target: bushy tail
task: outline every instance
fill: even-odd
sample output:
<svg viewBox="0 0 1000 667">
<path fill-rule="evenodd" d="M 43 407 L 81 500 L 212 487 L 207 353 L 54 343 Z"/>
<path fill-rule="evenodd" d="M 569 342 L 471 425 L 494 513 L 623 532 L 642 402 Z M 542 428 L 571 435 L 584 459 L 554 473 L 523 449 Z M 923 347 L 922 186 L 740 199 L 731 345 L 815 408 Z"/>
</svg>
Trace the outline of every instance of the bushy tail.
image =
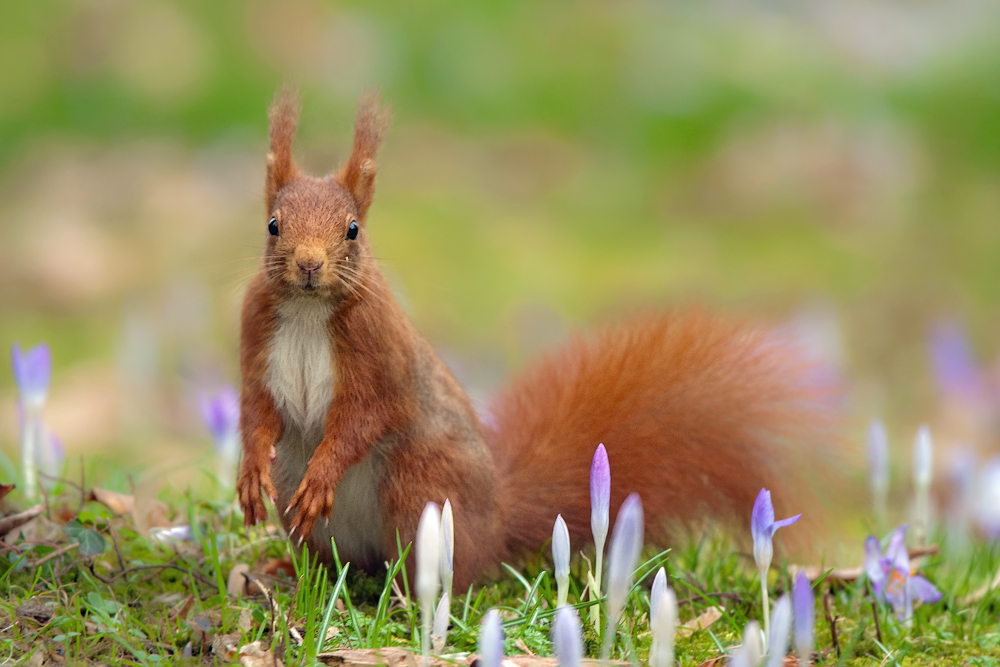
<svg viewBox="0 0 1000 667">
<path fill-rule="evenodd" d="M 589 469 L 596 445 L 605 443 L 612 472 L 611 521 L 628 492 L 639 492 L 644 506 L 648 542 L 664 542 L 673 527 L 698 525 L 706 519 L 739 519 L 748 529 L 752 503 L 762 486 L 771 489 L 778 516 L 818 507 L 815 484 L 829 474 L 840 444 L 833 434 L 836 400 L 827 381 L 797 353 L 793 344 L 774 333 L 718 320 L 697 312 L 658 316 L 605 330 L 592 338 L 580 338 L 530 368 L 498 396 L 492 407 L 495 424 L 490 436 L 496 456 L 510 552 L 536 551 L 551 535 L 553 520 L 561 512 L 575 544 L 590 542 Z"/>
</svg>

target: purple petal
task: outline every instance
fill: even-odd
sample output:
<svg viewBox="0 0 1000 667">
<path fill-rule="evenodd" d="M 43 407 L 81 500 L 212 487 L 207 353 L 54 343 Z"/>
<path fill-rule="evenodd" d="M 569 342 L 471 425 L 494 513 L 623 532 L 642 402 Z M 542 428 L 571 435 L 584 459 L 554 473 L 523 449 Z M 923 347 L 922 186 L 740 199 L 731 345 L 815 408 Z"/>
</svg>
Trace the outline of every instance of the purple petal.
<svg viewBox="0 0 1000 667">
<path fill-rule="evenodd" d="M 976 515 L 980 528 L 988 539 L 1000 539 L 1000 457 L 993 457 L 983 467 L 977 484 L 976 499 Z"/>
<path fill-rule="evenodd" d="M 770 528 L 774 521 L 774 512 L 770 494 L 768 490 L 762 488 L 756 499 L 752 510 L 751 521 L 751 531 L 755 544 L 760 540 L 766 539 L 770 540 L 771 535 Z"/>
<path fill-rule="evenodd" d="M 795 516 L 781 520 L 773 522 L 771 526 L 771 531 L 772 535 L 778 528 L 792 525 L 799 521 L 802 515 L 800 514 Z"/>
<path fill-rule="evenodd" d="M 593 457 L 590 475 L 590 488 L 592 511 L 591 521 L 592 531 L 599 548 L 603 548 L 604 541 L 607 536 L 610 520 L 609 516 L 610 508 L 610 488 L 611 480 L 609 463 L 606 450 L 603 444 L 599 444 Z"/>
<path fill-rule="evenodd" d="M 608 556 L 608 606 L 612 609 L 616 608 L 620 611 L 631 586 L 631 578 L 643 546 L 643 513 L 640 499 L 638 493 L 632 493 L 625 499 L 618 513 L 611 537 Z"/>
<path fill-rule="evenodd" d="M 581 622 L 575 608 L 564 605 L 558 608 L 553 619 L 552 636 L 552 644 L 557 657 L 560 667 L 579 667 L 584 654 L 584 647 Z"/>
<path fill-rule="evenodd" d="M 226 386 L 214 397 L 201 396 L 199 400 L 199 406 L 204 420 L 217 444 L 226 438 L 235 434 L 239 427 L 240 410 L 238 393 L 232 387 Z"/>
<path fill-rule="evenodd" d="M 48 345 L 44 343 L 40 343 L 24 354 L 18 344 L 12 345 L 12 363 L 15 380 L 23 399 L 43 399 L 48 390 L 51 378 L 51 354 Z"/>
<path fill-rule="evenodd" d="M 500 667 L 504 654 L 504 636 L 499 612 L 495 609 L 491 609 L 485 616 L 481 626 L 478 643 L 480 655 L 480 663 L 482 667 Z"/>
<path fill-rule="evenodd" d="M 903 572 L 909 572 L 910 568 L 908 552 L 905 543 L 905 536 L 908 526 L 905 524 L 898 527 L 892 534 L 886 552 L 886 557 L 891 561 L 893 568 Z"/>
<path fill-rule="evenodd" d="M 942 599 L 942 595 L 940 591 L 924 577 L 919 575 L 910 576 L 911 595 L 913 599 L 919 600 L 925 603 L 936 603 Z"/>
<path fill-rule="evenodd" d="M 974 396 L 981 387 L 979 374 L 963 328 L 957 322 L 945 321 L 935 325 L 930 338 L 930 349 L 934 374 L 940 389 L 945 396 L 960 397 Z"/>
<path fill-rule="evenodd" d="M 813 649 L 814 615 L 814 600 L 809 580 L 801 570 L 793 584 L 792 601 L 794 624 L 794 642 L 796 650 L 799 656 L 808 655 Z"/>
<path fill-rule="evenodd" d="M 882 556 L 881 547 L 878 539 L 874 535 L 870 535 L 865 542 L 865 557 L 864 568 L 865 572 L 872 584 L 876 596 L 880 596 L 885 583 L 886 574 L 882 565 Z"/>
</svg>

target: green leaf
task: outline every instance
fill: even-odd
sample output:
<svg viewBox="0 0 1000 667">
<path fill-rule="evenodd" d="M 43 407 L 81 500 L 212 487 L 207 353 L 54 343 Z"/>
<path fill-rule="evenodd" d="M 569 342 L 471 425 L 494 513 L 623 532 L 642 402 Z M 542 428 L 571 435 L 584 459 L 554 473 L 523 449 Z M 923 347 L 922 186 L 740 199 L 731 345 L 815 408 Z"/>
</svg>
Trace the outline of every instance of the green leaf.
<svg viewBox="0 0 1000 667">
<path fill-rule="evenodd" d="M 79 553 L 85 556 L 95 556 L 104 552 L 107 546 L 106 541 L 100 533 L 92 529 L 85 529 L 75 538 L 80 542 Z"/>
</svg>

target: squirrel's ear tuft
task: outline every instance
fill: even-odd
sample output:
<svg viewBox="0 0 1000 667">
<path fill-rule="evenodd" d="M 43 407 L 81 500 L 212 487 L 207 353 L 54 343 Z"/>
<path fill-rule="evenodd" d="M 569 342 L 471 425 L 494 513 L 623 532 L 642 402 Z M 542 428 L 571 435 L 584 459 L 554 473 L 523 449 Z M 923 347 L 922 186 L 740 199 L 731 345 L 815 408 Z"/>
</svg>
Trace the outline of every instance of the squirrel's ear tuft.
<svg viewBox="0 0 1000 667">
<path fill-rule="evenodd" d="M 277 91 L 269 110 L 269 126 L 270 148 L 267 158 L 267 171 L 265 191 L 266 200 L 269 214 L 273 206 L 275 197 L 279 190 L 299 174 L 292 156 L 292 145 L 298 122 L 300 112 L 296 89 L 287 84 Z"/>
<path fill-rule="evenodd" d="M 362 99 L 359 105 L 356 119 L 353 149 L 349 160 L 337 176 L 342 185 L 350 191 L 355 200 L 360 218 L 363 222 L 373 198 L 376 169 L 375 158 L 388 127 L 391 116 L 387 108 L 380 108 L 378 92 L 369 92 Z"/>
</svg>

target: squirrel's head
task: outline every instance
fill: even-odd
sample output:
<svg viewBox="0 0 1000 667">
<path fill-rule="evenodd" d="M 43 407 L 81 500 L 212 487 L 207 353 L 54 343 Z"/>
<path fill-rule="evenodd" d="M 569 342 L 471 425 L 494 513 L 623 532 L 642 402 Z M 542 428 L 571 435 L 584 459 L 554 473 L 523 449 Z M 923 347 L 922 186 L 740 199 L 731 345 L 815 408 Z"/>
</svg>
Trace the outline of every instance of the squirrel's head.
<svg viewBox="0 0 1000 667">
<path fill-rule="evenodd" d="M 278 92 L 270 109 L 270 151 L 267 157 L 265 234 L 267 239 L 264 254 L 265 274 L 271 283 L 285 293 L 338 299 L 360 294 L 366 289 L 364 279 L 374 267 L 366 230 L 366 215 L 373 198 L 376 154 L 388 125 L 389 113 L 380 109 L 377 95 L 369 95 L 362 99 L 358 109 L 352 153 L 346 165 L 337 173 L 321 178 L 301 174 L 292 159 L 291 147 L 298 121 L 299 111 L 295 93 L 287 87 Z"/>
</svg>

